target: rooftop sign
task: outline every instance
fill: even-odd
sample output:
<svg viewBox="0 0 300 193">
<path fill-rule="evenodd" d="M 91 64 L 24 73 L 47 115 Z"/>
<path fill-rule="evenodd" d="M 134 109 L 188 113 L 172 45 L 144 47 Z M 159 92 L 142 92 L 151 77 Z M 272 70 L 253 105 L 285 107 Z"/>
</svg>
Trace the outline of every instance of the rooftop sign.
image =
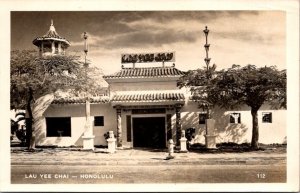
<svg viewBox="0 0 300 193">
<path fill-rule="evenodd" d="M 161 52 L 159 53 L 150 53 L 132 54 L 122 54 L 121 63 L 140 63 L 157 62 L 175 62 L 175 52 Z"/>
</svg>

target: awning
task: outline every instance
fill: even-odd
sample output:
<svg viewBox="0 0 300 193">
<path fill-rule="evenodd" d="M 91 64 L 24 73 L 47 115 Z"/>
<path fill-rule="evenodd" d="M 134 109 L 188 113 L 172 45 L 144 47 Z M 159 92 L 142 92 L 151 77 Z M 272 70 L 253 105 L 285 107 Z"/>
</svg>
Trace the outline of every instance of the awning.
<svg viewBox="0 0 300 193">
<path fill-rule="evenodd" d="M 179 102 L 183 102 L 185 101 L 185 97 L 183 93 L 181 92 L 156 92 L 154 93 L 130 93 L 118 94 L 114 95 L 111 101 L 114 103 L 123 102 L 127 103 L 142 102 L 175 102 L 173 103 Z"/>
</svg>

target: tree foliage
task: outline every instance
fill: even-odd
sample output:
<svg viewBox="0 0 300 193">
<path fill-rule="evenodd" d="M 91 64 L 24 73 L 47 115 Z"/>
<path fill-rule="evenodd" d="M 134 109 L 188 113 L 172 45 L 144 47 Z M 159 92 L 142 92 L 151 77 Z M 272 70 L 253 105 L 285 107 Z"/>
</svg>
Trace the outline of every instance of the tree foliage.
<svg viewBox="0 0 300 193">
<path fill-rule="evenodd" d="M 185 86 L 191 87 L 192 95 L 192 99 L 206 105 L 218 106 L 225 109 L 232 109 L 237 108 L 243 105 L 248 105 L 251 109 L 252 119 L 252 139 L 251 144 L 253 148 L 258 149 L 258 140 L 259 136 L 258 127 L 257 112 L 263 104 L 267 103 L 274 108 L 286 108 L 286 102 L 287 98 L 286 93 L 286 70 L 278 71 L 275 66 L 258 68 L 254 65 L 248 65 L 244 67 L 238 65 L 234 65 L 230 68 L 225 70 L 207 72 L 201 69 L 194 71 L 190 71 L 178 81 L 178 85 L 182 87 Z M 207 77 L 207 73 L 212 76 L 209 80 Z"/>
<path fill-rule="evenodd" d="M 10 91 L 11 109 L 26 109 L 28 113 L 29 118 L 26 122 L 26 127 L 30 131 L 26 133 L 31 133 L 33 117 L 32 114 L 32 103 L 38 98 L 47 94 L 56 92 L 57 91 L 66 91 L 76 93 L 85 92 L 94 94 L 101 91 L 99 84 L 90 75 L 100 70 L 95 68 L 84 67 L 84 63 L 80 59 L 80 57 L 73 55 L 63 55 L 43 56 L 39 56 L 36 51 L 22 50 L 23 51 L 16 50 L 11 52 L 11 73 L 10 75 L 11 87 Z"/>
<path fill-rule="evenodd" d="M 59 90 L 70 90 L 74 93 L 88 92 L 92 94 L 97 94 L 101 89 L 101 85 L 95 79 L 96 74 L 101 74 L 100 68 L 92 67 L 85 68 L 82 61 L 80 61 L 80 57 L 73 55 L 60 55 L 40 57 L 36 51 L 24 50 L 21 51 L 17 50 L 11 52 L 11 91 L 10 89 L 11 97 L 11 109 L 18 108 L 23 109 L 26 107 L 29 91 L 28 93 L 28 88 L 32 88 L 34 100 L 48 93 L 53 93 Z"/>
<path fill-rule="evenodd" d="M 197 101 L 200 107 L 204 108 L 202 109 L 207 109 L 213 106 L 214 106 L 214 99 L 213 101 L 211 96 L 210 98 L 211 93 L 206 90 L 212 86 L 212 84 L 211 80 L 215 77 L 217 73 L 215 64 L 212 65 L 214 66 L 205 67 L 201 69 L 193 70 L 191 70 L 186 73 L 178 80 L 177 84 L 180 88 L 185 87 L 189 87 L 191 92 L 192 92 L 192 100 Z"/>
<path fill-rule="evenodd" d="M 274 108 L 286 108 L 286 70 L 278 71 L 275 66 L 258 68 L 254 65 L 248 65 L 244 67 L 240 67 L 239 65 L 234 65 L 230 68 L 219 72 L 217 77 L 213 79 L 212 83 L 208 89 L 211 94 L 214 103 L 224 108 L 236 108 L 242 105 L 246 105 L 254 109 L 254 110 L 258 110 L 264 103 L 272 104 Z"/>
</svg>

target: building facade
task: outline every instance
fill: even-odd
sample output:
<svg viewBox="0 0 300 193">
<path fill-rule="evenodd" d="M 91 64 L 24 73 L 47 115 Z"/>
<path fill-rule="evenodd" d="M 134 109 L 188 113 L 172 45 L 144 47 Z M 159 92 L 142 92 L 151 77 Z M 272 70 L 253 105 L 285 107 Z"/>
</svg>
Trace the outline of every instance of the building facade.
<svg viewBox="0 0 300 193">
<path fill-rule="evenodd" d="M 177 80 L 185 73 L 174 66 L 168 66 L 163 63 L 161 67 L 153 67 L 141 68 L 136 65 L 126 68 L 122 67 L 119 71 L 111 75 L 102 76 L 108 84 L 107 94 L 90 98 L 91 129 L 89 135 L 93 137 L 93 145 L 106 146 L 107 144 L 104 135 L 109 131 L 113 131 L 116 136 L 118 147 L 137 148 L 141 147 L 152 148 L 166 148 L 168 139 L 177 141 L 182 131 L 191 128 L 195 129 L 195 136 L 191 143 L 205 143 L 205 112 L 198 106 L 197 102 L 190 100 L 191 92 L 185 88 L 181 89 L 177 87 Z M 34 111 L 36 144 L 40 146 L 83 146 L 83 137 L 86 132 L 86 102 L 85 98 L 62 96 L 47 95 L 37 100 L 37 106 Z M 234 111 L 228 111 L 216 107 L 212 111 L 212 118 L 216 119 L 215 131 L 217 143 L 226 142 L 243 143 L 251 141 L 252 125 L 252 119 L 250 109 L 246 106 Z M 259 143 L 284 143 L 286 135 L 286 110 L 272 110 L 266 105 L 259 110 Z M 49 32 L 42 38 L 35 39 L 34 44 L 38 46 L 41 54 L 46 53 L 45 46 L 51 47 L 51 54 L 64 54 L 65 49 L 69 46 L 68 41 L 58 36 L 52 23 Z"/>
</svg>

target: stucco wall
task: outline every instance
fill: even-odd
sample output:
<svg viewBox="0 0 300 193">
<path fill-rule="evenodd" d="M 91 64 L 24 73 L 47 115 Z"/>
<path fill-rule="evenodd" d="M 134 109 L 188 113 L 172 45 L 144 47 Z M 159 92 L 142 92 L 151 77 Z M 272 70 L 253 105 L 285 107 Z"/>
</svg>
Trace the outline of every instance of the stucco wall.
<svg viewBox="0 0 300 193">
<path fill-rule="evenodd" d="M 234 142 L 238 143 L 251 142 L 252 132 L 252 118 L 250 108 L 246 106 L 236 110 L 226 111 L 222 109 L 217 108 L 213 109 L 212 114 L 212 118 L 216 119 L 216 125 L 217 143 L 224 142 Z M 272 110 L 265 104 L 258 112 L 259 134 L 259 142 L 267 144 L 276 143 L 283 143 L 286 136 L 286 110 Z M 199 124 L 199 113 L 203 112 L 202 109 L 198 109 L 196 104 L 193 102 L 188 102 L 188 104 L 183 107 L 181 111 L 182 125 L 182 129 L 186 129 L 192 127 L 196 129 L 195 142 L 200 143 L 205 143 L 205 124 Z M 234 124 L 230 123 L 230 113 L 241 113 L 241 124 Z M 262 123 L 262 112 L 272 112 L 272 123 Z M 175 114 L 172 118 L 175 125 Z"/>
<path fill-rule="evenodd" d="M 116 134 L 117 126 L 117 120 L 116 113 L 116 109 L 112 108 L 111 105 L 112 104 L 92 104 L 91 107 L 91 116 L 104 116 L 104 126 L 94 126 L 93 129 L 93 134 L 95 135 L 95 139 L 94 144 L 97 145 L 107 145 L 107 143 L 103 136 L 105 132 L 112 131 Z"/>
<path fill-rule="evenodd" d="M 82 146 L 82 136 L 84 132 L 85 118 L 85 104 L 76 104 L 50 105 L 53 98 L 53 96 L 49 96 L 38 100 L 42 101 L 40 106 L 34 111 L 35 121 L 34 128 L 35 126 L 36 141 L 37 145 L 48 145 L 69 146 L 73 145 Z M 232 111 L 227 111 L 217 108 L 213 109 L 212 116 L 216 121 L 216 125 L 217 143 L 224 142 L 235 142 L 237 143 L 250 142 L 252 134 L 252 116 L 248 107 L 244 107 L 240 109 Z M 271 110 L 267 106 L 263 106 L 258 112 L 259 128 L 259 142 L 267 144 L 274 143 L 282 143 L 286 135 L 286 110 Z M 106 141 L 102 135 L 111 129 L 116 134 L 117 123 L 116 116 L 116 110 L 109 104 L 91 104 L 91 116 L 104 116 L 104 126 L 93 126 L 93 132 L 95 136 L 94 143 L 96 145 L 106 145 Z M 199 124 L 199 113 L 203 111 L 197 107 L 197 104 L 193 102 L 188 102 L 181 110 L 182 129 L 186 129 L 192 127 L 196 129 L 195 143 L 205 143 L 205 124 Z M 46 137 L 46 124 L 45 117 L 71 117 L 71 137 Z M 122 110 L 122 138 L 124 147 L 132 147 L 133 141 L 133 135 L 132 138 L 132 142 L 127 142 L 127 134 L 126 115 L 131 115 L 130 111 Z M 241 124 L 233 124 L 229 123 L 231 112 L 241 113 Z M 175 110 L 168 109 L 166 114 L 172 114 L 172 122 L 173 138 L 175 141 L 176 119 Z M 272 123 L 262 123 L 262 112 L 272 112 Z M 131 117 L 138 116 L 140 115 L 134 115 Z M 152 115 L 144 115 L 148 117 Z M 166 115 L 158 115 L 162 117 Z"/>
<path fill-rule="evenodd" d="M 78 146 L 82 146 L 83 142 L 81 138 L 84 132 L 85 118 L 85 104 L 63 104 L 61 105 L 50 105 L 44 113 L 39 125 L 36 129 L 36 137 L 37 145 L 46 145 L 69 146 L 74 145 Z M 94 116 L 104 116 L 104 126 L 93 126 L 93 134 L 95 135 L 94 142 L 95 145 L 106 145 L 106 142 L 103 136 L 103 134 L 110 130 L 116 131 L 116 111 L 108 104 L 91 104 L 91 118 L 93 123 Z M 46 124 L 45 117 L 71 117 L 71 137 L 46 137 Z"/>
<path fill-rule="evenodd" d="M 110 86 L 110 90 L 111 92 L 118 91 L 131 91 L 148 90 L 178 90 L 178 88 L 176 85 L 176 81 L 164 81 L 158 82 L 160 81 L 154 82 L 144 82 L 140 81 L 142 82 L 135 82 L 111 83 Z"/>
</svg>

